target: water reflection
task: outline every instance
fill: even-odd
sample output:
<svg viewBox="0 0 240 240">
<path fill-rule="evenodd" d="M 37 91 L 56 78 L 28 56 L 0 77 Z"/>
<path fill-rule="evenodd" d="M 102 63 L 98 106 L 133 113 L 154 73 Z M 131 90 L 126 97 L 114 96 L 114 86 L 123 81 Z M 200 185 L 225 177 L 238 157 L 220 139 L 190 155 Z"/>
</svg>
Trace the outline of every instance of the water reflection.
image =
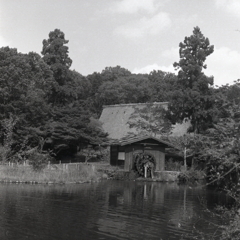
<svg viewBox="0 0 240 240">
<path fill-rule="evenodd" d="M 215 192 L 200 188 L 184 186 L 180 186 L 175 183 L 162 183 L 136 182 L 106 181 L 101 183 L 59 186 L 29 185 L 0 185 L 0 239 L 85 239 L 182 239 L 193 239 L 194 236 L 198 236 L 198 232 L 208 234 L 212 236 L 217 228 L 212 224 L 217 224 L 219 220 L 210 214 L 201 204 L 201 199 L 206 202 L 208 207 L 212 209 L 216 203 L 226 202 L 226 198 Z"/>
<path fill-rule="evenodd" d="M 126 187 L 119 183 L 119 187 L 108 185 L 107 191 L 109 196 L 109 200 L 107 208 L 108 215 L 98 220 L 99 230 L 111 236 L 117 236 L 122 239 L 169 239 L 192 239 L 200 233 L 212 236 L 216 229 L 214 224 L 218 224 L 219 219 L 216 219 L 204 208 L 208 206 L 202 206 L 200 199 L 205 199 L 211 209 L 215 204 L 211 200 L 214 195 L 221 199 L 219 193 L 209 192 L 205 189 L 199 188 L 190 188 L 187 186 L 179 186 L 175 183 L 167 184 L 134 182 L 136 183 L 128 183 Z M 225 201 L 224 196 L 222 196 L 222 200 Z"/>
</svg>

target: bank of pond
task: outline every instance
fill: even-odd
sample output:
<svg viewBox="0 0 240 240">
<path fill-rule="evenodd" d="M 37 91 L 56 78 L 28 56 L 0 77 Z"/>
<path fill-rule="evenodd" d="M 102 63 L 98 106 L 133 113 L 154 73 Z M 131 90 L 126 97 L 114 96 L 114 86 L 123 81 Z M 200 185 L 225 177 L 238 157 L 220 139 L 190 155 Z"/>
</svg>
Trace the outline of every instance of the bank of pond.
<svg viewBox="0 0 240 240">
<path fill-rule="evenodd" d="M 204 174 L 200 171 L 175 172 L 173 171 L 155 172 L 153 178 L 148 176 L 139 176 L 136 171 L 127 172 L 123 170 L 105 163 L 88 164 L 84 163 L 50 164 L 37 171 L 30 165 L 20 165 L 14 164 L 4 165 L 0 165 L 0 196 L 2 188 L 8 198 L 7 189 L 11 192 L 21 193 L 18 200 L 20 205 L 15 208 L 21 208 L 22 203 L 29 207 L 29 201 L 25 202 L 26 194 L 34 198 L 37 191 L 37 196 L 41 192 L 39 201 L 43 201 L 41 193 L 51 199 L 54 192 L 54 199 L 49 201 L 54 201 L 56 194 L 59 203 L 65 203 L 66 197 L 70 199 L 70 203 L 75 205 L 69 208 L 80 208 L 74 204 L 84 198 L 89 198 L 86 193 L 93 194 L 94 199 L 90 199 L 94 206 L 84 205 L 86 199 L 83 199 L 82 212 L 86 207 L 90 209 L 99 204 L 97 199 L 105 198 L 104 204 L 98 207 L 105 207 L 102 213 L 103 216 L 99 220 L 95 219 L 95 215 L 89 217 L 87 212 L 85 213 L 87 217 L 82 217 L 73 225 L 75 226 L 79 220 L 81 225 L 85 220 L 91 224 L 98 226 L 94 234 L 89 232 L 91 228 L 85 230 L 81 227 L 83 236 L 76 238 L 77 234 L 81 233 L 72 228 L 74 235 L 70 234 L 67 239 L 142 239 L 220 239 L 223 231 L 228 225 L 230 220 L 217 213 L 214 208 L 219 205 L 221 209 L 231 208 L 232 200 L 225 194 L 213 189 L 207 188 L 204 179 Z M 65 239 L 67 238 L 60 238 L 68 233 L 64 232 L 62 236 L 54 233 L 52 239 Z M 43 237 L 30 238 L 33 239 L 44 239 L 47 235 L 39 233 Z M 26 227 L 28 230 L 27 234 L 32 234 L 33 230 Z M 62 223 L 66 224 L 65 220 L 56 219 Z M 43 224 L 40 224 L 40 229 L 47 227 Z M 128 226 L 134 229 L 132 232 L 128 231 Z M 69 214 L 69 218 L 76 218 Z M 57 214 L 53 210 L 52 215 Z M 114 214 L 119 214 L 119 218 Z M 31 214 L 34 214 L 34 208 Z M 50 215 L 46 218 L 52 218 Z M 14 232 L 19 230 L 13 229 Z M 174 211 L 170 211 L 173 207 Z M 123 222 L 125 226 L 121 226 Z M 129 235 L 125 235 L 127 231 Z"/>
<path fill-rule="evenodd" d="M 34 169 L 31 165 L 23 164 L 12 164 L 0 165 L 0 182 L 19 183 L 25 183 L 40 184 L 44 183 L 49 184 L 61 184 L 76 183 L 95 182 L 104 179 L 127 180 L 152 181 L 169 182 L 189 180 L 199 180 L 204 178 L 204 173 L 199 171 L 177 172 L 179 171 L 155 171 L 153 176 L 139 176 L 138 171 L 133 171 L 127 172 L 120 168 L 104 163 L 76 163 L 54 164 L 47 164 L 44 168 L 40 169 Z"/>
</svg>

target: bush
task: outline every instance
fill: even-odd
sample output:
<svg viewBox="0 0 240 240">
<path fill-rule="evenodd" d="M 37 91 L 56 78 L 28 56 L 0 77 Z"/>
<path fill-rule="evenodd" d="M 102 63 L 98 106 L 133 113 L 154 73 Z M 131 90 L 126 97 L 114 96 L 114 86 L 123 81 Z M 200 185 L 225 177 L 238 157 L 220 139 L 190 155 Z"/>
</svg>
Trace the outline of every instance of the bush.
<svg viewBox="0 0 240 240">
<path fill-rule="evenodd" d="M 205 178 L 205 173 L 204 171 L 191 169 L 189 170 L 180 172 L 180 173 L 178 177 L 179 181 L 182 182 L 193 182 L 197 180 L 200 180 Z"/>
<path fill-rule="evenodd" d="M 181 169 L 183 165 L 181 162 L 177 161 L 173 161 L 173 159 L 171 158 L 165 162 L 165 170 L 168 171 L 181 171 Z"/>
<path fill-rule="evenodd" d="M 38 152 L 34 152 L 36 153 L 32 154 L 30 161 L 30 163 L 34 171 L 40 171 L 44 169 L 47 165 L 50 160 L 50 156 L 47 154 L 40 153 Z"/>
</svg>

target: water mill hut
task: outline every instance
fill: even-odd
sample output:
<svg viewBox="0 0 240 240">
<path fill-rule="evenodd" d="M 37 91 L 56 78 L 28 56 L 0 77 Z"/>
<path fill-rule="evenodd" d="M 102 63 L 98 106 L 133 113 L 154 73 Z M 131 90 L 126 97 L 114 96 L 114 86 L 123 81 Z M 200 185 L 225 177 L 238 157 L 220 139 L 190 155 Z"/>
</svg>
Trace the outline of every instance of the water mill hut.
<svg viewBox="0 0 240 240">
<path fill-rule="evenodd" d="M 133 114 L 138 120 L 137 111 L 144 108 L 149 104 L 141 103 L 136 104 L 121 104 L 104 106 L 100 119 L 102 123 L 103 130 L 109 134 L 110 142 L 109 140 L 110 150 L 110 164 L 121 167 L 124 171 L 129 172 L 134 169 L 138 171 L 140 175 L 145 176 L 145 172 L 144 166 L 148 166 L 148 169 L 154 169 L 155 175 L 161 175 L 160 173 L 166 172 L 165 169 L 165 161 L 166 149 L 172 148 L 171 144 L 160 139 L 161 136 L 148 134 L 146 131 L 143 135 L 138 129 L 130 127 L 129 122 Z M 173 127 L 171 135 L 180 136 L 187 132 L 188 124 L 178 124 Z M 154 103 L 149 107 L 158 105 L 166 109 L 169 104 L 165 102 L 160 103 Z"/>
<path fill-rule="evenodd" d="M 111 142 L 110 151 L 110 164 L 117 166 L 123 166 L 125 171 L 131 171 L 136 165 L 140 158 L 143 160 L 154 163 L 155 171 L 164 171 L 165 167 L 165 148 L 173 147 L 171 144 L 154 137 L 150 136 L 136 136 L 132 137 L 114 141 Z"/>
</svg>

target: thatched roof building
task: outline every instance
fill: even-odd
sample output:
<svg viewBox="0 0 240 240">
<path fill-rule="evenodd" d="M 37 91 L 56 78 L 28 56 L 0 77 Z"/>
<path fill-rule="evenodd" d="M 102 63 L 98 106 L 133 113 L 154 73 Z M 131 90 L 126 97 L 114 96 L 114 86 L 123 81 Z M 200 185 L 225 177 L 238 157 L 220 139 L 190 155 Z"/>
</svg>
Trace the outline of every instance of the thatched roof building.
<svg viewBox="0 0 240 240">
<path fill-rule="evenodd" d="M 129 134 L 133 134 L 137 135 L 140 134 L 139 130 L 133 127 L 133 128 L 130 127 L 129 122 L 132 116 L 136 113 L 136 109 L 142 109 L 147 107 L 156 106 L 160 106 L 165 109 L 167 109 L 168 103 L 166 102 L 157 102 L 159 103 L 154 103 L 150 105 L 146 103 L 128 104 L 110 105 L 103 106 L 103 110 L 101 115 L 100 120 L 102 123 L 103 130 L 109 134 L 109 138 L 114 139 L 121 139 L 129 135 Z M 174 125 L 172 131 L 171 130 L 171 135 L 176 136 L 180 136 L 186 133 L 189 126 L 189 125 L 188 121 L 186 123 Z M 135 116 L 136 118 L 140 118 L 141 117 Z M 155 137 L 160 137 L 157 135 L 155 135 Z"/>
</svg>

